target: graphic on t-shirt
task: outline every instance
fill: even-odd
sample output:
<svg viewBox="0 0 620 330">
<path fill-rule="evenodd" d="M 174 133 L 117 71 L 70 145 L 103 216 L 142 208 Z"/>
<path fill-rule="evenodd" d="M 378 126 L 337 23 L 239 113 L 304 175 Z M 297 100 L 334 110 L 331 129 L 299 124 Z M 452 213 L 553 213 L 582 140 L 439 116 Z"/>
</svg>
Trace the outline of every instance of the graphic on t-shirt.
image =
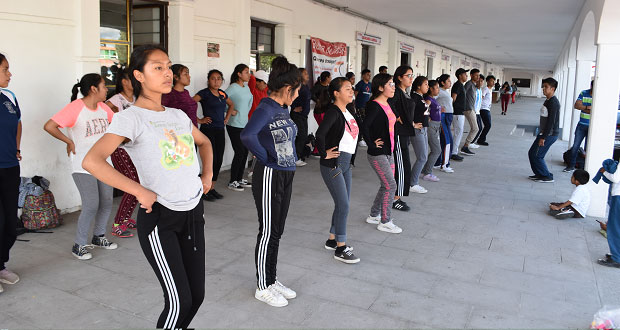
<svg viewBox="0 0 620 330">
<path fill-rule="evenodd" d="M 16 114 L 16 111 L 12 102 L 8 101 L 6 101 L 5 100 L 4 105 L 7 109 L 10 114 Z"/>
<path fill-rule="evenodd" d="M 547 107 L 543 105 L 541 108 L 540 115 L 542 117 L 548 117 L 548 111 Z"/>
<path fill-rule="evenodd" d="M 282 128 L 276 128 L 271 130 L 272 137 L 274 142 L 274 147 L 277 154 L 277 164 L 282 167 L 289 167 L 295 165 L 295 154 L 294 156 L 292 141 L 294 140 L 293 131 L 293 127 L 284 127 Z"/>
<path fill-rule="evenodd" d="M 351 135 L 353 139 L 356 139 L 359 133 L 359 128 L 357 123 L 355 119 L 351 119 L 350 121 L 349 119 L 348 125 L 345 125 L 345 128 L 347 132 Z"/>
<path fill-rule="evenodd" d="M 177 135 L 173 129 L 164 129 L 164 134 L 167 140 L 160 140 L 159 144 L 162 154 L 161 162 L 164 168 L 168 170 L 173 170 L 178 168 L 182 165 L 191 166 L 194 161 L 194 154 L 190 146 L 194 146 L 194 141 L 191 134 L 187 134 Z"/>
<path fill-rule="evenodd" d="M 94 135 L 101 134 L 105 133 L 109 124 L 108 123 L 107 119 L 99 118 L 94 118 L 96 119 L 87 120 L 86 122 L 85 131 L 85 137 L 89 137 Z"/>
</svg>

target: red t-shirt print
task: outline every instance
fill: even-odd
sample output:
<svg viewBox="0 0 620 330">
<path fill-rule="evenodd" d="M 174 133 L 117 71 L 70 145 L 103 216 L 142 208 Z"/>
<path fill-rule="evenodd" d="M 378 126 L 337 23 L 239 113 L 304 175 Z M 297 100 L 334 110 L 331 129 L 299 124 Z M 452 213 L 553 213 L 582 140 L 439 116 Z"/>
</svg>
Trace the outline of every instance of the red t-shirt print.
<svg viewBox="0 0 620 330">
<path fill-rule="evenodd" d="M 352 139 L 356 139 L 359 133 L 359 128 L 357 123 L 355 119 L 351 119 L 345 127 L 346 131 L 354 138 Z"/>
</svg>

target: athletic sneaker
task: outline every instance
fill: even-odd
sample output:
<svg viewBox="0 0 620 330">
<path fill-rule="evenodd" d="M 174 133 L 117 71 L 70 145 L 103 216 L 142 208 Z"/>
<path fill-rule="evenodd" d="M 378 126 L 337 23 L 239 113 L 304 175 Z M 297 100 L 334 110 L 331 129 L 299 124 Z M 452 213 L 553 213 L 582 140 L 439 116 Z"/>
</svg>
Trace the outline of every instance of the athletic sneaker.
<svg viewBox="0 0 620 330">
<path fill-rule="evenodd" d="M 235 181 L 229 183 L 227 187 L 231 190 L 240 192 L 244 191 L 244 188 L 240 186 L 239 182 Z"/>
<path fill-rule="evenodd" d="M 553 178 L 545 177 L 541 177 L 534 179 L 535 182 L 546 183 L 553 183 L 554 181 L 554 179 Z"/>
<path fill-rule="evenodd" d="M 575 169 L 576 168 L 572 167 L 567 166 L 567 167 L 563 169 L 563 172 L 567 172 L 569 173 L 574 171 Z"/>
<path fill-rule="evenodd" d="M 381 216 L 379 215 L 377 216 L 368 216 L 366 220 L 367 223 L 372 224 L 379 224 L 381 221 Z"/>
<path fill-rule="evenodd" d="M 202 200 L 212 202 L 214 202 L 216 199 L 211 193 L 210 191 L 205 194 L 202 195 Z"/>
<path fill-rule="evenodd" d="M 604 266 L 616 268 L 620 268 L 620 263 L 617 262 L 610 258 L 605 257 L 607 258 L 603 259 L 599 259 L 598 258 L 597 263 Z"/>
<path fill-rule="evenodd" d="M 366 141 L 360 140 L 358 144 L 358 146 L 363 147 L 367 147 L 367 144 L 364 142 Z"/>
<path fill-rule="evenodd" d="M 402 232 L 402 229 L 394 224 L 392 220 L 391 221 L 384 223 L 380 223 L 377 227 L 378 230 L 381 231 L 391 233 L 398 234 Z"/>
<path fill-rule="evenodd" d="M 288 301 L 278 292 L 273 288 L 273 284 L 266 289 L 262 290 L 256 289 L 255 294 L 255 298 L 271 306 L 276 307 L 283 307 L 288 305 Z"/>
<path fill-rule="evenodd" d="M 482 141 L 478 141 L 477 145 L 488 146 L 490 145 L 486 142 L 484 141 L 480 142 Z"/>
<path fill-rule="evenodd" d="M 448 166 L 443 167 L 443 166 L 439 169 L 442 171 L 446 173 L 454 173 L 454 169 Z"/>
<path fill-rule="evenodd" d="M 463 154 L 471 156 L 471 155 L 475 155 L 475 153 L 473 153 L 468 147 L 464 147 L 462 148 L 461 149 L 461 153 L 463 153 Z"/>
<path fill-rule="evenodd" d="M 459 161 L 463 161 L 464 159 L 465 158 L 457 154 L 454 154 L 450 156 L 451 161 L 452 160 Z"/>
<path fill-rule="evenodd" d="M 111 242 L 103 235 L 99 236 L 93 236 L 92 240 L 91 242 L 94 247 L 97 247 L 111 250 L 113 249 L 117 249 L 118 245 L 115 243 Z"/>
<path fill-rule="evenodd" d="M 281 294 L 287 300 L 296 298 L 296 292 L 289 288 L 285 286 L 279 281 L 276 278 L 276 282 L 272 285 L 274 289 L 275 290 Z"/>
<path fill-rule="evenodd" d="M 325 249 L 330 250 L 336 250 L 337 248 L 337 243 L 335 239 L 333 240 L 328 239 L 325 244 Z M 351 250 L 353 250 L 352 246 L 351 248 L 350 246 Z"/>
<path fill-rule="evenodd" d="M 15 273 L 5 268 L 4 270 L 0 271 L 0 282 L 11 285 L 16 284 L 20 280 L 19 276 Z"/>
<path fill-rule="evenodd" d="M 74 256 L 80 260 L 88 260 L 92 258 L 92 254 L 86 250 L 88 248 L 92 249 L 93 247 L 90 245 L 84 245 L 80 246 L 76 243 L 75 243 L 72 249 L 72 253 Z"/>
<path fill-rule="evenodd" d="M 336 250 L 334 257 L 337 260 L 341 261 L 345 263 L 350 264 L 358 263 L 361 260 L 352 253 L 353 249 L 347 246 L 341 251 Z"/>
<path fill-rule="evenodd" d="M 216 198 L 217 199 L 221 199 L 225 196 L 222 195 L 214 189 L 213 188 L 210 192 L 212 196 Z"/>
<path fill-rule="evenodd" d="M 302 167 L 306 165 L 307 165 L 307 163 L 300 159 L 298 159 L 295 163 L 297 167 Z"/>
<path fill-rule="evenodd" d="M 410 187 L 410 192 L 418 193 L 420 194 L 424 194 L 428 192 L 428 190 L 423 187 L 419 185 L 415 185 Z"/>
<path fill-rule="evenodd" d="M 428 174 L 424 176 L 423 175 L 423 180 L 433 182 L 437 182 L 441 180 L 436 176 L 432 174 Z"/>
<path fill-rule="evenodd" d="M 439 165 L 435 165 L 434 164 L 433 169 L 439 169 L 443 166 Z"/>
<path fill-rule="evenodd" d="M 527 177 L 529 178 L 527 179 L 534 180 L 534 181 L 541 178 L 540 176 L 536 175 L 532 175 Z"/>
<path fill-rule="evenodd" d="M 115 223 L 112 230 L 111 234 L 118 237 L 123 238 L 127 238 L 132 237 L 135 235 L 130 231 L 128 229 L 126 223 L 121 224 L 117 224 Z"/>
<path fill-rule="evenodd" d="M 243 179 L 239 181 L 238 182 L 238 183 L 241 187 L 246 188 L 251 188 L 253 184 L 248 181 L 244 179 Z"/>
<path fill-rule="evenodd" d="M 568 207 L 566 207 L 556 214 L 555 213 L 555 218 L 561 220 L 567 219 L 568 218 L 572 218 L 575 216 L 575 212 L 571 209 Z"/>
<path fill-rule="evenodd" d="M 470 143 L 469 146 L 469 148 L 475 149 L 479 148 L 479 145 L 478 145 L 474 143 Z"/>
<path fill-rule="evenodd" d="M 402 211 L 409 211 L 410 209 L 406 202 L 402 201 L 402 199 L 397 199 L 399 200 L 394 201 L 392 207 L 394 209 Z"/>
</svg>

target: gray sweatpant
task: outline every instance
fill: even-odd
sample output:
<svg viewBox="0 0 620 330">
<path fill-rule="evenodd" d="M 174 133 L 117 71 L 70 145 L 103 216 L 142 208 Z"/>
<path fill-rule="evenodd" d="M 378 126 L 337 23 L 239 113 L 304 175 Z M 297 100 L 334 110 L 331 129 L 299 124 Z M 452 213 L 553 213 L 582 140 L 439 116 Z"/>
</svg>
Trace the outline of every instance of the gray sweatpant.
<svg viewBox="0 0 620 330">
<path fill-rule="evenodd" d="M 394 178 L 394 160 L 392 155 L 383 155 L 373 156 L 369 154 L 367 156 L 371 166 L 376 173 L 380 180 L 381 185 L 378 191 L 370 211 L 370 216 L 376 217 L 376 216 L 381 215 L 381 222 L 384 223 L 391 221 L 391 209 L 396 191 L 396 182 Z"/>
<path fill-rule="evenodd" d="M 413 164 L 412 169 L 410 186 L 418 185 L 419 181 L 419 177 L 421 173 L 423 168 L 427 162 L 428 152 L 428 148 L 427 127 L 423 127 L 422 129 L 415 129 L 415 136 L 410 137 L 411 143 L 413 147 L 416 157 L 416 162 Z"/>
<path fill-rule="evenodd" d="M 437 160 L 441 154 L 440 134 L 441 134 L 441 121 L 429 121 L 429 127 L 427 128 L 428 144 L 430 148 L 430 152 L 426 163 L 422 171 L 424 175 L 432 174 L 434 164 Z"/>
<path fill-rule="evenodd" d="M 106 227 L 111 213 L 113 202 L 113 188 L 110 186 L 98 180 L 93 175 L 82 173 L 73 173 L 72 175 L 81 197 L 82 205 L 82 209 L 78 219 L 77 230 L 75 241 L 80 246 L 87 244 L 89 231 L 94 219 L 94 224 L 93 235 L 104 235 L 106 231 Z"/>
</svg>

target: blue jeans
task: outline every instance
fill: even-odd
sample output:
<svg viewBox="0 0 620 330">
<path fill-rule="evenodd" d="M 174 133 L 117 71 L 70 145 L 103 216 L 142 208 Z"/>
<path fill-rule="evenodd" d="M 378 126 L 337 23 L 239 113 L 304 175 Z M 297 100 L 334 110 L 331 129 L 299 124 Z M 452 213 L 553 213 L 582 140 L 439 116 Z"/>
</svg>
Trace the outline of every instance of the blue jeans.
<svg viewBox="0 0 620 330">
<path fill-rule="evenodd" d="M 550 173 L 544 160 L 546 154 L 553 143 L 557 140 L 558 136 L 547 136 L 544 141 L 544 146 L 539 146 L 538 143 L 542 136 L 538 135 L 529 150 L 528 155 L 532 171 L 536 176 L 543 177 L 553 179 L 553 175 L 554 174 Z"/>
<path fill-rule="evenodd" d="M 352 154 L 341 152 L 338 158 L 338 166 L 334 168 L 330 168 L 326 166 L 320 166 L 321 175 L 334 201 L 335 207 L 332 216 L 330 234 L 335 234 L 337 242 L 346 242 L 346 227 L 349 210 L 349 205 L 351 188 L 352 174 L 352 169 L 351 162 Z"/>
<path fill-rule="evenodd" d="M 580 123 L 576 126 L 574 143 L 570 151 L 570 155 L 568 167 L 575 167 L 576 161 L 578 155 L 578 151 L 580 147 L 583 140 L 586 140 L 585 146 L 587 146 L 587 139 L 588 132 L 589 126 Z"/>
<path fill-rule="evenodd" d="M 607 238 L 610 250 L 610 254 L 612 255 L 612 259 L 617 262 L 620 262 L 620 196 L 611 196 L 609 204 L 610 208 L 608 220 L 607 225 Z"/>
<path fill-rule="evenodd" d="M 449 166 L 450 164 L 449 160 L 452 153 L 453 143 L 453 139 L 451 131 L 451 127 L 453 119 L 453 113 L 441 113 L 441 129 L 440 140 L 442 153 L 435 163 L 436 166 Z"/>
</svg>

